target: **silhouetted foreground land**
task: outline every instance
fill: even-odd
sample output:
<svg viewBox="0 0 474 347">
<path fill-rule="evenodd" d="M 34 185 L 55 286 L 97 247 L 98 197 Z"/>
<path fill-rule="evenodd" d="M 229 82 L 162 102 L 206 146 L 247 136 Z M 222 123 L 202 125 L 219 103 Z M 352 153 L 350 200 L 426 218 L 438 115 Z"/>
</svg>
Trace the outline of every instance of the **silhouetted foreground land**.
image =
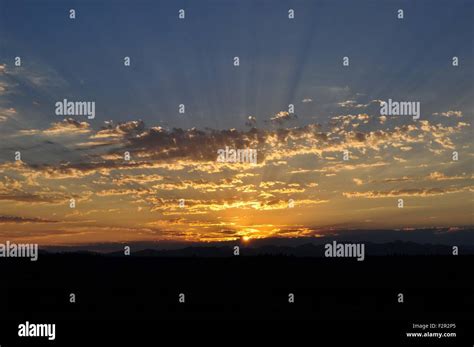
<svg viewBox="0 0 474 347">
<path fill-rule="evenodd" d="M 157 256 L 156 251 L 143 251 L 141 255 L 123 256 L 72 253 L 56 254 L 42 254 L 37 262 L 21 259 L 1 259 L 0 306 L 2 310 L 2 337 L 16 338 L 18 324 L 25 321 L 52 322 L 59 324 L 56 343 L 67 340 L 67 335 L 78 329 L 78 320 L 92 329 L 95 321 L 114 321 L 112 331 L 125 324 L 130 328 L 134 320 L 163 319 L 228 319 L 237 318 L 260 319 L 314 319 L 344 330 L 343 320 L 357 323 L 363 334 L 383 333 L 392 340 L 403 340 L 403 334 L 414 323 L 456 323 L 458 338 L 472 338 L 471 326 L 474 312 L 473 256 L 368 256 L 361 263 L 355 259 L 281 256 L 196 257 L 188 256 L 175 257 Z M 69 303 L 69 293 L 76 293 L 76 304 Z M 295 293 L 295 303 L 288 304 L 288 293 Z M 186 302 L 182 305 L 178 301 L 178 293 L 184 293 Z M 397 301 L 397 293 L 403 293 L 405 302 L 401 305 Z"/>
</svg>

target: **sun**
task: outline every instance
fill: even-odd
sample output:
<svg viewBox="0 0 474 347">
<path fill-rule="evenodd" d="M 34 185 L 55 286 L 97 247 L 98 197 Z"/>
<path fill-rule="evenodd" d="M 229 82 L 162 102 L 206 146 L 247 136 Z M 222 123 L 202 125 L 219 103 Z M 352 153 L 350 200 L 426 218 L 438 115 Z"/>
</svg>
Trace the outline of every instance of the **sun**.
<svg viewBox="0 0 474 347">
<path fill-rule="evenodd" d="M 242 239 L 244 242 L 248 242 L 250 239 L 250 237 L 246 235 L 242 237 Z"/>
</svg>

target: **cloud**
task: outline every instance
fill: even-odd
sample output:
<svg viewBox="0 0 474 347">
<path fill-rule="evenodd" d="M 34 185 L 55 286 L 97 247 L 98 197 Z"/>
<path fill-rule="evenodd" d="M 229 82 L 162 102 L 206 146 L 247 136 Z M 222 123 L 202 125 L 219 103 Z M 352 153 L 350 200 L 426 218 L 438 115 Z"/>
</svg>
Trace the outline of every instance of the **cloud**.
<svg viewBox="0 0 474 347">
<path fill-rule="evenodd" d="M 117 177 L 112 180 L 113 183 L 118 185 L 119 186 L 124 185 L 130 183 L 140 184 L 153 183 L 159 181 L 163 181 L 164 177 L 160 175 L 152 174 L 137 174 L 133 175 L 121 175 Z"/>
<path fill-rule="evenodd" d="M 8 86 L 5 82 L 1 81 L 0 82 L 0 95 L 5 94 L 8 88 Z"/>
<path fill-rule="evenodd" d="M 372 105 L 376 104 L 380 105 L 380 102 L 382 102 L 382 100 L 372 100 L 369 102 L 365 104 L 363 103 L 359 103 L 355 100 L 351 99 L 350 100 L 346 100 L 338 103 L 338 107 L 339 106 L 343 108 L 366 108 Z"/>
<path fill-rule="evenodd" d="M 0 108 L 0 122 L 3 122 L 16 116 L 17 112 L 14 108 L 10 107 L 11 108 Z M 1 84 L 0 87 L 1 89 Z"/>
<path fill-rule="evenodd" d="M 387 198 L 408 196 L 421 197 L 425 197 L 455 193 L 468 192 L 466 191 L 474 192 L 473 187 L 449 187 L 447 188 L 421 188 L 405 189 L 385 191 L 379 191 L 357 192 L 344 192 L 343 195 L 348 198 L 367 198 L 371 199 L 382 198 Z"/>
<path fill-rule="evenodd" d="M 448 176 L 441 172 L 435 171 L 428 175 L 422 176 L 405 176 L 393 178 L 387 178 L 380 181 L 374 180 L 370 181 L 370 183 L 374 183 L 381 182 L 385 183 L 400 182 L 433 181 L 442 181 L 465 180 L 469 180 L 474 178 L 474 175 L 464 175 L 466 174 L 460 175 Z"/>
<path fill-rule="evenodd" d="M 59 122 L 52 123 L 51 127 L 47 129 L 43 130 L 34 129 L 26 130 L 20 130 L 19 134 L 26 135 L 35 135 L 39 134 L 51 136 L 62 135 L 67 135 L 86 134 L 91 132 L 89 123 L 85 122 L 80 122 L 72 118 L 67 118 Z"/>
<path fill-rule="evenodd" d="M 297 119 L 297 115 L 295 114 L 290 114 L 289 112 L 285 111 L 281 111 L 279 112 L 270 118 L 270 122 L 274 124 L 282 125 L 283 124 L 286 122 L 296 119 Z"/>
<path fill-rule="evenodd" d="M 428 150 L 447 149 L 455 148 L 451 136 L 468 128 L 469 124 L 461 122 L 453 126 L 445 126 L 441 124 L 432 124 L 425 120 L 412 124 L 394 126 L 390 129 L 370 131 L 351 130 L 345 129 L 347 123 L 354 121 L 365 123 L 371 118 L 366 114 L 333 116 L 332 121 L 333 127 L 330 131 L 322 132 L 320 124 L 309 124 L 305 126 L 286 129 L 282 128 L 272 130 L 253 128 L 247 131 L 240 131 L 235 129 L 223 130 L 173 129 L 169 130 L 159 127 L 146 128 L 142 121 L 127 122 L 115 125 L 110 123 L 99 131 L 92 130 L 88 123 L 69 119 L 56 123 L 40 133 L 53 134 L 77 134 L 90 135 L 91 141 L 78 142 L 75 146 L 89 153 L 83 157 L 55 164 L 33 164 L 15 165 L 9 168 L 29 176 L 49 178 L 79 178 L 97 173 L 107 175 L 114 170 L 148 169 L 185 170 L 192 172 L 220 172 L 224 170 L 245 171 L 250 169 L 246 163 L 234 164 L 216 162 L 217 151 L 225 147 L 243 149 L 247 148 L 256 149 L 258 154 L 258 167 L 291 158 L 312 154 L 322 157 L 324 153 L 334 153 L 331 157 L 338 158 L 343 151 L 350 150 L 352 159 L 357 157 L 357 152 L 364 154 L 367 150 L 378 151 L 391 147 L 402 152 L 414 151 L 416 145 L 425 146 Z M 343 169 L 350 170 L 356 163 L 352 162 L 333 165 L 332 173 Z M 124 161 L 124 154 L 127 150 L 131 156 L 131 161 Z M 9 164 L 4 164 L 0 169 L 7 168 Z M 364 163 L 370 167 L 375 163 Z M 406 160 L 396 157 L 398 161 Z"/>
<path fill-rule="evenodd" d="M 213 130 L 205 131 L 194 129 L 185 130 L 181 129 L 175 129 L 168 131 L 160 127 L 154 127 L 144 131 L 136 136 L 128 138 L 125 147 L 131 151 L 136 156 L 142 159 L 166 160 L 173 159 L 184 159 L 202 161 L 211 161 L 215 162 L 217 158 L 217 151 L 226 147 L 237 149 L 244 149 L 246 148 L 255 149 L 263 145 L 265 133 L 252 128 L 247 132 L 239 131 L 234 129 L 226 130 Z"/>
<path fill-rule="evenodd" d="M 429 176 L 423 179 L 437 181 L 462 180 L 466 180 L 473 179 L 474 175 L 461 175 L 447 176 L 443 173 L 435 171 L 435 172 L 430 173 Z"/>
<path fill-rule="evenodd" d="M 136 121 L 122 122 L 116 124 L 112 121 L 105 121 L 103 128 L 90 138 L 98 138 L 119 137 L 123 137 L 136 136 L 143 132 L 145 128 L 144 122 L 141 119 Z"/>
<path fill-rule="evenodd" d="M 249 127 L 253 127 L 256 126 L 257 122 L 256 117 L 252 116 L 248 116 L 247 121 L 246 120 L 245 125 Z"/>
<path fill-rule="evenodd" d="M 12 69 L 5 67 L 3 71 L 5 75 L 12 77 L 33 88 L 52 91 L 53 90 L 64 89 L 68 84 L 64 78 L 54 69 L 52 67 L 37 63 L 30 60 L 28 64 L 24 64 L 20 67 L 16 67 Z"/>
<path fill-rule="evenodd" d="M 176 215 L 182 216 L 186 215 L 205 214 L 211 212 L 217 212 L 235 209 L 242 210 L 270 211 L 277 210 L 288 209 L 288 199 L 273 198 L 261 199 L 255 199 L 243 200 L 239 198 L 232 199 L 212 200 L 194 200 L 190 199 L 185 201 L 186 209 L 180 208 L 177 201 L 170 201 L 163 199 L 159 199 L 150 196 L 146 199 L 155 206 L 150 210 L 154 213 L 158 211 L 167 216 Z M 300 207 L 309 207 L 321 204 L 328 203 L 329 199 L 299 199 L 295 201 L 295 206 Z"/>
<path fill-rule="evenodd" d="M 22 217 L 18 216 L 9 216 L 1 215 L 0 218 L 0 224 L 16 224 L 37 223 L 58 223 L 58 221 L 39 218 Z"/>
<path fill-rule="evenodd" d="M 388 162 L 376 161 L 378 162 L 368 163 L 355 163 L 351 164 L 347 163 L 340 163 L 314 170 L 315 171 L 325 173 L 336 173 L 342 171 L 347 171 L 358 170 L 369 169 L 390 165 L 390 163 Z"/>
<path fill-rule="evenodd" d="M 341 107 L 346 108 L 362 108 L 367 106 L 364 104 L 359 104 L 354 100 L 345 100 L 347 101 L 340 102 L 337 104 Z"/>
<path fill-rule="evenodd" d="M 433 115 L 447 117 L 454 117 L 461 118 L 463 115 L 462 111 L 456 111 L 450 110 L 446 112 L 437 113 L 433 113 Z"/>
<path fill-rule="evenodd" d="M 106 204 L 111 210 L 93 214 L 110 221 L 122 218 L 125 213 L 140 214 L 138 221 L 150 222 L 151 215 L 166 219 L 191 217 L 205 220 L 201 225 L 184 225 L 183 236 L 170 233 L 170 237 L 202 238 L 207 237 L 219 238 L 219 231 L 231 228 L 219 219 L 244 214 L 250 218 L 267 218 L 274 213 L 287 210 L 289 198 L 295 200 L 295 213 L 320 206 L 321 210 L 329 211 L 346 198 L 377 198 L 401 196 L 433 196 L 452 193 L 466 188 L 446 187 L 444 182 L 461 183 L 467 175 L 437 168 L 431 163 L 431 173 L 402 173 L 399 182 L 411 182 L 414 177 L 422 182 L 440 182 L 441 188 L 412 189 L 412 187 L 392 189 L 380 188 L 380 184 L 392 184 L 382 173 L 402 165 L 399 161 L 412 161 L 417 151 L 457 144 L 457 135 L 469 129 L 467 123 L 463 122 L 448 126 L 441 121 L 435 124 L 427 120 L 398 125 L 393 120 L 384 130 L 352 129 L 351 123 L 378 125 L 369 114 L 335 115 L 330 125 L 312 124 L 288 128 L 234 129 L 168 129 L 160 127 L 146 127 L 141 120 L 116 124 L 109 122 L 97 131 L 87 124 L 69 120 L 53 123 L 47 131 L 65 133 L 78 131 L 84 136 L 72 144 L 59 136 L 51 146 L 81 147 L 70 158 L 51 161 L 47 155 L 51 147 L 34 162 L 28 162 L 28 156 L 22 156 L 26 162 L 0 162 L 0 171 L 5 177 L 0 177 L 0 201 L 10 202 L 14 208 L 19 204 L 43 211 L 59 203 L 68 211 L 67 200 L 76 196 L 86 202 L 81 205 L 81 215 L 68 213 L 68 217 L 77 218 Z M 216 162 L 217 150 L 227 146 L 234 148 L 257 148 L 259 161 L 256 166 Z M 356 190 L 363 186 L 367 192 L 343 192 L 341 180 Z M 136 229 L 140 232 L 158 235 L 163 231 Z M 342 161 L 343 150 L 350 151 L 350 161 Z M 179 208 L 179 198 L 185 199 L 186 209 Z M 130 152 L 131 160 L 124 160 L 124 151 Z M 401 153 L 408 159 L 393 157 Z M 199 229 L 209 228 L 209 234 Z M 267 235 L 273 231 L 266 230 L 262 235 Z"/>
<path fill-rule="evenodd" d="M 22 192 L 13 192 L 9 194 L 0 193 L 0 201 L 11 201 L 18 202 L 27 203 L 34 204 L 32 203 L 43 204 L 56 204 L 65 202 L 69 199 L 63 195 L 57 194 L 37 194 Z"/>
</svg>

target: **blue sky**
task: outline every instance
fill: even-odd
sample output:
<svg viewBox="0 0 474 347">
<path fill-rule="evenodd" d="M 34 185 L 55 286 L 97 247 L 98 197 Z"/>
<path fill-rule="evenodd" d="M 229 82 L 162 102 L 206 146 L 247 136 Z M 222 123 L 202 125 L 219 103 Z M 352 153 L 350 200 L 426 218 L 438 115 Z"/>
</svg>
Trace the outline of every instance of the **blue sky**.
<svg viewBox="0 0 474 347">
<path fill-rule="evenodd" d="M 21 86 L 24 92 L 41 101 L 41 107 L 33 107 L 27 98 L 11 100 L 28 115 L 28 121 L 36 125 L 54 120 L 53 104 L 60 97 L 82 100 L 95 100 L 97 104 L 97 122 L 109 119 L 125 121 L 140 118 L 147 123 L 183 127 L 240 128 L 249 114 L 261 120 L 287 108 L 288 103 L 295 104 L 301 124 L 324 119 L 338 110 L 333 104 L 348 99 L 359 98 L 363 100 L 383 99 L 416 100 L 422 102 L 425 113 L 438 111 L 445 103 L 467 111 L 473 109 L 472 93 L 473 67 L 472 23 L 473 3 L 468 1 L 362 1 L 265 1 L 135 2 L 113 1 L 83 2 L 43 1 L 21 2 L 2 0 L 2 47 L 0 56 L 3 61 L 11 61 L 16 56 L 21 56 L 25 69 L 36 70 L 49 78 L 39 90 L 29 90 L 27 85 Z M 454 70 L 450 65 L 452 56 L 459 56 L 461 67 Z M 187 114 L 179 117 L 176 106 L 182 103 L 186 105 Z M 123 56 L 131 56 L 132 66 L 127 68 L 123 66 Z M 181 8 L 186 9 L 186 20 L 178 20 L 177 12 Z M 235 69 L 231 63 L 234 56 L 240 56 L 241 66 Z M 76 8 L 76 20 L 68 19 L 68 8 Z M 405 20 L 396 19 L 397 8 L 404 8 Z M 342 56 L 350 57 L 350 67 L 341 67 Z M 295 10 L 296 18 L 288 21 L 287 12 L 290 7 Z M 300 104 L 306 97 L 314 101 L 305 105 Z"/>
</svg>

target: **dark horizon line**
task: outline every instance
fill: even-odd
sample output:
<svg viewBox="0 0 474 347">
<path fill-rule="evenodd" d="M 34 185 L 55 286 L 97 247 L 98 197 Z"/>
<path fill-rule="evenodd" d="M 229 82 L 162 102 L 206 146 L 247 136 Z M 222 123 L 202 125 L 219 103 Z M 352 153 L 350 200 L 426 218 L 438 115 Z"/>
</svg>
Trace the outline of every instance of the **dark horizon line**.
<svg viewBox="0 0 474 347">
<path fill-rule="evenodd" d="M 212 248 L 238 246 L 248 249 L 255 249 L 274 246 L 279 247 L 295 248 L 304 245 L 319 245 L 334 241 L 372 244 L 381 246 L 396 243 L 409 243 L 418 245 L 474 247 L 474 227 L 465 227 L 449 231 L 452 227 L 443 228 L 427 228 L 410 230 L 390 229 L 368 230 L 364 229 L 350 230 L 330 230 L 337 233 L 323 236 L 285 237 L 251 238 L 247 241 L 241 238 L 225 241 L 195 241 L 177 240 L 141 241 L 104 242 L 64 245 L 41 245 L 40 249 L 48 251 L 89 251 L 102 253 L 122 251 L 125 246 L 129 246 L 132 252 L 144 250 L 176 250 L 188 248 Z"/>
</svg>

